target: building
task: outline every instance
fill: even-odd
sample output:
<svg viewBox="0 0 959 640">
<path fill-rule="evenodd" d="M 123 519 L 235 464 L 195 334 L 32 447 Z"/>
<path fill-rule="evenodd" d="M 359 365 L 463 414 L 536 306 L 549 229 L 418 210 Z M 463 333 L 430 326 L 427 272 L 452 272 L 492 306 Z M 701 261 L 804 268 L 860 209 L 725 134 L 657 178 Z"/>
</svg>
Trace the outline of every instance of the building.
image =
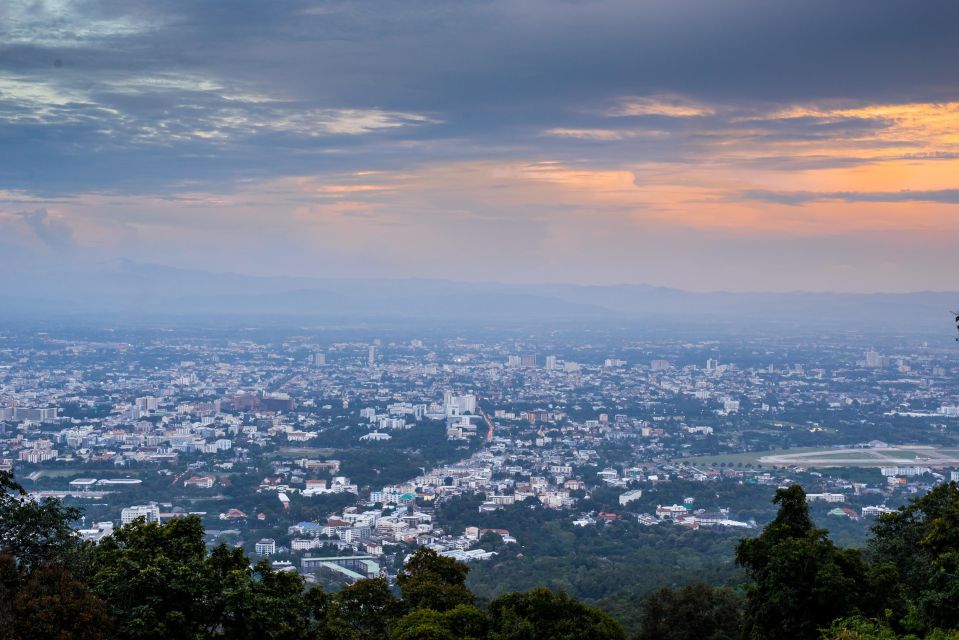
<svg viewBox="0 0 959 640">
<path fill-rule="evenodd" d="M 148 412 L 157 411 L 158 407 L 158 401 L 157 397 L 147 396 L 136 398 L 136 406 L 139 411 L 144 412 Z"/>
<path fill-rule="evenodd" d="M 845 495 L 838 493 L 820 493 L 818 494 L 810 493 L 806 495 L 807 501 L 812 502 L 817 501 L 821 501 L 829 503 L 840 503 L 845 502 Z"/>
<path fill-rule="evenodd" d="M 57 454 L 55 450 L 44 448 L 22 449 L 18 454 L 18 460 L 32 464 L 36 464 L 56 458 Z"/>
<path fill-rule="evenodd" d="M 53 421 L 58 419 L 58 413 L 59 409 L 55 408 L 32 408 L 14 407 L 12 418 L 15 420 L 23 420 L 37 422 Z"/>
<path fill-rule="evenodd" d="M 264 556 L 274 555 L 276 552 L 276 544 L 274 539 L 268 538 L 264 538 L 255 543 L 255 552 L 257 555 Z"/>
<path fill-rule="evenodd" d="M 114 522 L 95 522 L 92 527 L 78 530 L 79 535 L 83 541 L 98 544 L 104 537 L 112 535 L 114 530 Z"/>
<path fill-rule="evenodd" d="M 98 481 L 93 478 L 79 478 L 73 480 L 68 483 L 71 489 L 78 489 L 82 491 L 88 491 L 94 488 Z"/>
<path fill-rule="evenodd" d="M 183 486 L 188 487 L 192 486 L 197 488 L 208 489 L 213 487 L 216 481 L 215 476 L 211 475 L 204 475 L 200 476 L 194 476 L 185 481 Z"/>
<path fill-rule="evenodd" d="M 881 467 L 880 470 L 883 476 L 890 477 L 898 476 L 907 477 L 913 477 L 931 473 L 931 469 L 928 467 L 914 466 L 898 466 L 894 467 Z"/>
<path fill-rule="evenodd" d="M 642 497 L 642 490 L 632 490 L 624 493 L 619 496 L 618 501 L 621 506 L 625 506 L 634 501 Z"/>
<path fill-rule="evenodd" d="M 731 399 L 727 399 L 723 401 L 723 411 L 728 414 L 740 411 L 740 401 Z"/>
<path fill-rule="evenodd" d="M 448 391 L 444 395 L 444 405 L 446 416 L 457 416 L 463 414 L 472 414 L 476 412 L 476 396 L 472 394 L 456 395 Z"/>
<path fill-rule="evenodd" d="M 885 364 L 885 359 L 876 350 L 868 350 L 865 355 L 865 366 L 871 368 L 882 368 Z"/>
<path fill-rule="evenodd" d="M 125 526 L 131 523 L 138 518 L 142 518 L 147 522 L 153 522 L 160 523 L 160 516 L 159 507 L 155 504 L 149 505 L 138 505 L 125 508 L 121 511 L 121 524 Z"/>
</svg>

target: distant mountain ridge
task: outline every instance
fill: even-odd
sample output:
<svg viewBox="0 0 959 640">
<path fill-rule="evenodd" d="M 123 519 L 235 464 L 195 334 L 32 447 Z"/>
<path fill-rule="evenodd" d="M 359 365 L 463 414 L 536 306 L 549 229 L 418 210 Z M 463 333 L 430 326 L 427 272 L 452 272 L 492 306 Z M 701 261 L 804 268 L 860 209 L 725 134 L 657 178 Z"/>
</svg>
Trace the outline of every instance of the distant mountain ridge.
<svg viewBox="0 0 959 640">
<path fill-rule="evenodd" d="M 858 294 L 832 293 L 766 293 L 696 292 L 646 285 L 597 285 L 539 284 L 527 285 L 423 279 L 335 279 L 251 276 L 193 270 L 124 261 L 113 261 L 85 269 L 37 270 L 3 270 L 0 274 L 0 295 L 4 301 L 3 315 L 55 314 L 139 314 L 304 316 L 314 318 L 370 318 L 385 317 L 445 320 L 590 321 L 636 321 L 702 323 L 794 323 L 902 330 L 951 329 L 949 310 L 959 306 L 959 292 L 933 292 Z"/>
</svg>

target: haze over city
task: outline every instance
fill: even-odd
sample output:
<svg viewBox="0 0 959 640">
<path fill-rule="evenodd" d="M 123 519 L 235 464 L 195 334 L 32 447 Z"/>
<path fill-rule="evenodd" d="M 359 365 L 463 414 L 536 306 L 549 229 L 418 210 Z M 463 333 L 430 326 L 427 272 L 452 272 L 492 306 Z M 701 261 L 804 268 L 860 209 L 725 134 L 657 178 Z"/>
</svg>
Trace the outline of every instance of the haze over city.
<svg viewBox="0 0 959 640">
<path fill-rule="evenodd" d="M 843 2 L 507 2 L 103 2 L 6 0 L 0 4 L 0 256 L 8 275 L 55 280 L 63 270 L 92 273 L 119 260 L 221 273 L 320 278 L 425 278 L 512 283 L 647 284 L 694 290 L 888 292 L 954 289 L 959 223 L 959 85 L 956 78 L 958 5 L 951 3 Z"/>
<path fill-rule="evenodd" d="M 0 0 L 0 640 L 959 640 L 959 76 L 959 1 L 854 0 Z"/>
</svg>

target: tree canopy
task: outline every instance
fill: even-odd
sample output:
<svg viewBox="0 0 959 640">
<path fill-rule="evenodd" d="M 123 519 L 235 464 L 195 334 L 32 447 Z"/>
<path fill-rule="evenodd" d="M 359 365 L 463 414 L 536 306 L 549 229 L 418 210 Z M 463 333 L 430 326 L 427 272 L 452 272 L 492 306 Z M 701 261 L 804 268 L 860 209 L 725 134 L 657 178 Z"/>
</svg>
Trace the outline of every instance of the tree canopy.
<svg viewBox="0 0 959 640">
<path fill-rule="evenodd" d="M 407 559 L 393 586 L 385 577 L 360 580 L 334 593 L 306 585 L 300 573 L 278 570 L 266 559 L 253 565 L 240 548 L 206 547 L 202 522 L 196 517 L 177 518 L 163 524 L 134 521 L 95 545 L 81 543 L 72 527 L 79 513 L 55 500 L 32 501 L 10 474 L 0 473 L 0 640 L 66 639 L 91 640 L 568 640 L 622 640 L 626 637 L 620 624 L 604 612 L 561 591 L 542 587 L 500 594 L 483 607 L 467 586 L 468 566 L 426 548 L 417 548 Z M 877 523 L 866 552 L 838 547 L 812 520 L 803 490 L 798 485 L 778 490 L 774 499 L 779 512 L 757 537 L 740 541 L 735 555 L 747 578 L 740 593 L 702 583 L 657 590 L 634 602 L 641 625 L 636 640 L 959 640 L 959 485 L 942 484 Z"/>
</svg>

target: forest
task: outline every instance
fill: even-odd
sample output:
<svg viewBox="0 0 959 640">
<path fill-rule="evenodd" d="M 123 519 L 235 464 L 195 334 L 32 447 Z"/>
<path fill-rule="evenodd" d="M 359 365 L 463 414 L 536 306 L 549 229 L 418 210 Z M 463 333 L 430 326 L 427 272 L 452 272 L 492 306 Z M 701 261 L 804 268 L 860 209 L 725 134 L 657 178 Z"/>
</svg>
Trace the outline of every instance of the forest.
<svg viewBox="0 0 959 640">
<path fill-rule="evenodd" d="M 253 565 L 243 550 L 222 545 L 208 550 L 201 521 L 189 516 L 161 524 L 136 521 L 94 545 L 80 542 L 72 526 L 81 513 L 52 499 L 34 502 L 8 472 L 0 475 L 0 640 L 66 639 L 95 640 L 251 639 L 290 640 L 326 639 L 337 640 L 517 640 L 524 639 L 747 640 L 959 640 L 959 485 L 945 483 L 878 520 L 864 549 L 838 547 L 826 530 L 815 527 L 802 487 L 795 485 L 775 491 L 776 516 L 757 536 L 737 541 L 733 553 L 743 581 L 734 587 L 709 585 L 702 574 L 691 572 L 685 585 L 665 586 L 631 602 L 620 601 L 611 613 L 576 599 L 560 586 L 537 584 L 487 600 L 476 595 L 468 585 L 469 567 L 422 546 L 412 552 L 392 585 L 384 578 L 361 580 L 334 593 L 308 586 L 299 573 L 276 570 L 264 559 Z M 634 568 L 656 580 L 658 568 L 652 565 Z M 617 618 L 636 620 L 628 634 Z M 599 581 L 616 580 L 615 575 L 599 572 Z M 626 527 L 622 535 L 639 535 Z"/>
</svg>

